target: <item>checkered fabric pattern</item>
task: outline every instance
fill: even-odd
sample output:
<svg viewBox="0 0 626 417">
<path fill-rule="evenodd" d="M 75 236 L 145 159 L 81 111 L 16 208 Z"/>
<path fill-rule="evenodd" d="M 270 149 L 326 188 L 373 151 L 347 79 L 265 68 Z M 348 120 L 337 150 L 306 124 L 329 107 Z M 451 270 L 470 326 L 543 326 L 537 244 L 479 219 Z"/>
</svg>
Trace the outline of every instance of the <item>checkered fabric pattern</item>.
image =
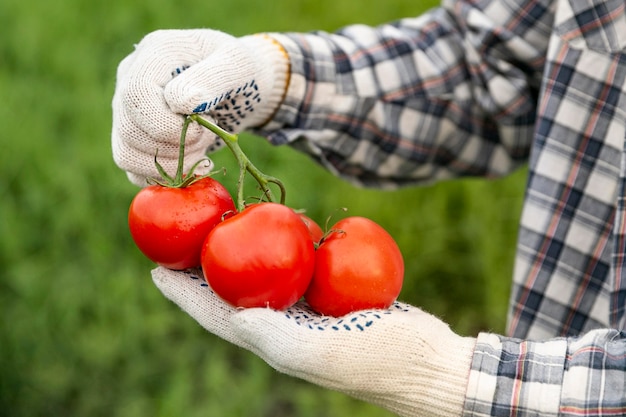
<svg viewBox="0 0 626 417">
<path fill-rule="evenodd" d="M 292 75 L 287 97 L 274 118 L 261 132 L 276 144 L 287 143 L 310 154 L 335 174 L 360 185 L 390 188 L 463 176 L 500 177 L 528 162 L 530 171 L 521 222 L 509 316 L 509 336 L 480 334 L 475 350 L 465 406 L 467 416 L 575 416 L 626 415 L 626 269 L 626 160 L 624 152 L 626 117 L 626 20 L 624 0 L 444 0 L 442 6 L 424 15 L 376 27 L 353 25 L 334 33 L 272 34 L 289 50 Z"/>
</svg>

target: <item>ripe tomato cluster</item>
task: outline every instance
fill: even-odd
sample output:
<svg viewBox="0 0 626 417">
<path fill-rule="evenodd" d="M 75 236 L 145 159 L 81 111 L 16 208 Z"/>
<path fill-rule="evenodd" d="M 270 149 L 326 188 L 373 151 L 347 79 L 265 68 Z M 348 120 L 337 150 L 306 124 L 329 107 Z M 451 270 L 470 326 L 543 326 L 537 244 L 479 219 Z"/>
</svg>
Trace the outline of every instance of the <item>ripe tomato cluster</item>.
<svg viewBox="0 0 626 417">
<path fill-rule="evenodd" d="M 317 223 L 307 216 L 279 203 L 264 202 L 248 205 L 242 212 L 236 212 L 232 200 L 224 188 L 211 178 L 206 178 L 183 189 L 170 189 L 157 185 L 149 186 L 141 190 L 131 204 L 129 212 L 129 228 L 136 245 L 151 261 L 171 269 L 185 269 L 201 266 L 206 281 L 216 294 L 231 305 L 238 307 L 269 307 L 278 310 L 288 308 L 303 297 L 317 313 L 339 317 L 354 311 L 373 308 L 387 308 L 396 300 L 402 287 L 404 272 L 403 258 L 395 241 L 380 225 L 364 217 L 347 217 L 337 222 L 325 234 Z"/>
<path fill-rule="evenodd" d="M 220 298 L 236 307 L 267 307 L 279 310 L 288 308 L 302 298 L 319 314 L 339 317 L 357 310 L 389 307 L 399 295 L 404 278 L 404 265 L 402 255 L 395 241 L 380 225 L 366 218 L 355 216 L 343 218 L 325 231 L 312 219 L 280 202 L 267 201 L 247 205 L 235 203 L 225 187 L 210 176 L 199 177 L 182 175 L 180 162 L 176 179 L 169 177 L 156 165 L 168 180 L 167 184 L 159 183 L 143 188 L 131 202 L 128 219 L 131 235 L 139 249 L 152 261 L 167 268 L 180 270 L 201 267 L 207 283 Z M 236 148 L 238 160 L 245 162 L 245 155 Z M 255 178 L 263 180 L 264 174 L 254 171 Z M 184 149 L 184 132 L 181 141 L 181 156 Z M 279 184 L 277 179 L 269 177 L 270 181 Z M 249 170 L 251 166 L 239 166 Z"/>
</svg>

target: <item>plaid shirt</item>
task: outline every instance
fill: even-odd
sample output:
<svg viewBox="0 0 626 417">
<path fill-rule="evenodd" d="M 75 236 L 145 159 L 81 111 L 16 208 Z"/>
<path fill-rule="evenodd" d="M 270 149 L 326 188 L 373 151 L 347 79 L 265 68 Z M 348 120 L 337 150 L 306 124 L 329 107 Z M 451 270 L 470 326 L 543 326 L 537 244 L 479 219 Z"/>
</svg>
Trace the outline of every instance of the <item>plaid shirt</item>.
<svg viewBox="0 0 626 417">
<path fill-rule="evenodd" d="M 444 0 L 442 7 L 420 16 L 373 28 L 356 24 L 336 33 L 274 34 L 291 54 L 291 83 L 284 102 L 273 121 L 261 132 L 277 144 L 287 143 L 308 153 L 337 175 L 362 185 L 389 188 L 463 176 L 502 176 L 528 162 L 530 171 L 520 229 L 509 314 L 509 337 L 484 333 L 478 336 L 467 391 L 464 416 L 589 416 L 626 415 L 626 269 L 626 160 L 624 151 L 626 119 L 626 22 L 624 0 Z"/>
</svg>

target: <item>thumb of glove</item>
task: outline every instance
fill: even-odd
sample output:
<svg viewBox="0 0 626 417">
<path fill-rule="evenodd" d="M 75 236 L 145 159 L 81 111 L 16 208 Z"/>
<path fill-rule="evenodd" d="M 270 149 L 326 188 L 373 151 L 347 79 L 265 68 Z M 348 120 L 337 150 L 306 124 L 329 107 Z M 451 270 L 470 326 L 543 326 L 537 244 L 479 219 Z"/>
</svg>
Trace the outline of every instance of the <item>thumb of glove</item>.
<svg viewBox="0 0 626 417">
<path fill-rule="evenodd" d="M 286 52 L 276 41 L 265 35 L 253 35 L 240 38 L 229 37 L 214 47 L 210 55 L 196 64 L 186 69 L 167 84 L 164 90 L 164 98 L 173 112 L 182 114 L 203 113 L 210 115 L 223 127 L 232 132 L 237 133 L 247 128 L 261 125 L 269 119 L 282 99 L 286 85 L 287 70 L 288 66 Z"/>
</svg>

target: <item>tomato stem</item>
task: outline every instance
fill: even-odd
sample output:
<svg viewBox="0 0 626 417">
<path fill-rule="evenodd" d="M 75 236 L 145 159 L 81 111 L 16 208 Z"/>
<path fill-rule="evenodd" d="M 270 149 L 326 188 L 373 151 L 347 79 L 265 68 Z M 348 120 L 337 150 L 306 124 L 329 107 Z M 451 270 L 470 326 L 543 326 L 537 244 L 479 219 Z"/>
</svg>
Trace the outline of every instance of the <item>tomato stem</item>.
<svg viewBox="0 0 626 417">
<path fill-rule="evenodd" d="M 239 176 L 237 188 L 237 208 L 240 212 L 245 208 L 244 191 L 244 182 L 246 171 L 256 180 L 267 199 L 272 202 L 277 202 L 269 186 L 270 183 L 277 185 L 280 191 L 280 203 L 284 205 L 286 191 L 282 182 L 277 178 L 263 173 L 254 165 L 240 147 L 238 141 L 238 136 L 226 131 L 215 124 L 201 117 L 197 114 L 188 116 L 187 120 L 192 120 L 216 134 L 223 140 L 235 157 L 239 168 Z"/>
<path fill-rule="evenodd" d="M 185 139 L 189 124 L 193 121 L 186 117 L 183 124 L 179 142 L 179 149 L 177 169 L 175 176 L 171 177 L 157 160 L 158 154 L 158 148 L 155 154 L 154 160 L 157 171 L 163 180 L 158 180 L 153 178 L 149 179 L 149 182 L 158 184 L 165 187 L 174 188 L 182 188 L 188 186 L 201 179 L 215 174 L 213 172 L 200 176 L 194 175 L 194 171 L 199 164 L 206 159 L 202 159 L 194 164 L 189 170 L 186 175 L 184 171 L 184 161 Z"/>
<path fill-rule="evenodd" d="M 185 118 L 182 129 L 179 142 L 179 150 L 177 170 L 176 172 L 175 183 L 180 183 L 183 181 L 184 169 L 184 160 L 185 140 L 188 127 L 191 121 L 187 118 Z"/>
</svg>

